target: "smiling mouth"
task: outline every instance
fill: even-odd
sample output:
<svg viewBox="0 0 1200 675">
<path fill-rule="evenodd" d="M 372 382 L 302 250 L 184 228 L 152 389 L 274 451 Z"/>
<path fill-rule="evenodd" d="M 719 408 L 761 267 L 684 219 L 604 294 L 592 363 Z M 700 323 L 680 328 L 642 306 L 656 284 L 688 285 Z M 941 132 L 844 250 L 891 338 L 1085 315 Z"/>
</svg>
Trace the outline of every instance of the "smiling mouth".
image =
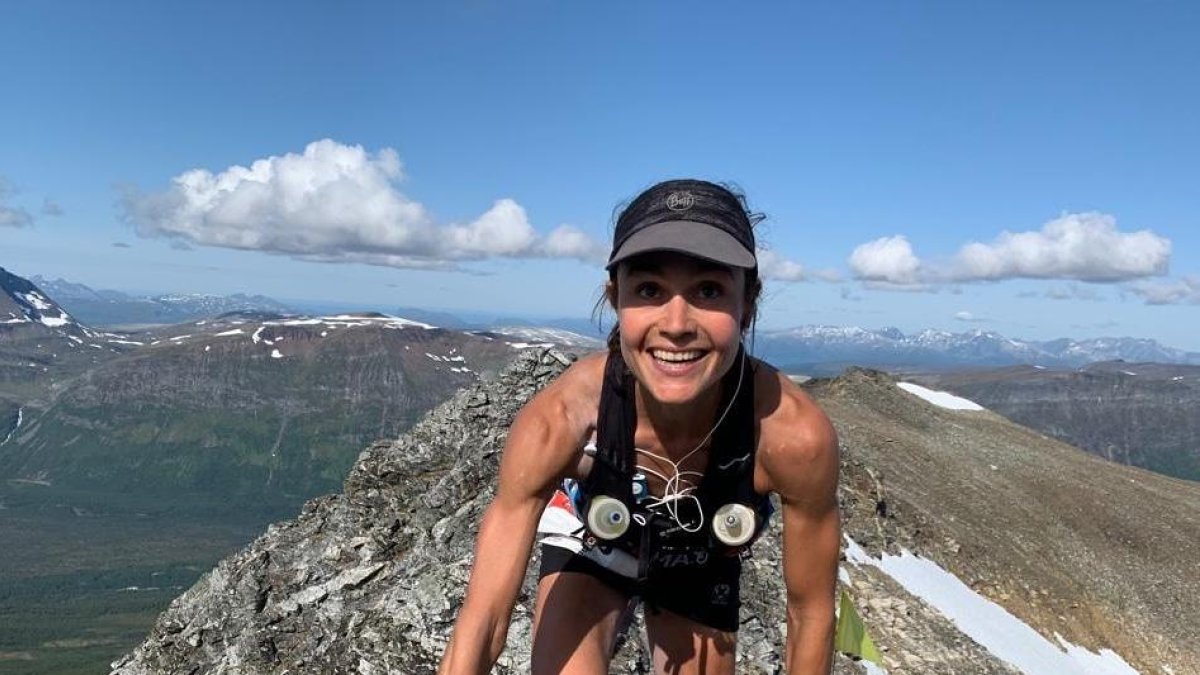
<svg viewBox="0 0 1200 675">
<path fill-rule="evenodd" d="M 672 351 L 657 349 L 652 349 L 649 353 L 654 359 L 665 363 L 678 364 L 690 363 L 698 360 L 704 356 L 707 352 L 700 350 Z"/>
</svg>

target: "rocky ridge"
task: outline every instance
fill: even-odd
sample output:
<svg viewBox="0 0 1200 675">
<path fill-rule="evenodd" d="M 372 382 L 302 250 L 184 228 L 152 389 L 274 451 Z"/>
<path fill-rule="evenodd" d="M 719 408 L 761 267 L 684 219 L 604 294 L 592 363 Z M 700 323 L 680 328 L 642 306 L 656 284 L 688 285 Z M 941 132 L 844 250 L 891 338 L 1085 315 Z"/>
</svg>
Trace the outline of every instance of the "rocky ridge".
<svg viewBox="0 0 1200 675">
<path fill-rule="evenodd" d="M 1048 635 L 1052 630 L 1089 647 L 1109 646 L 1147 670 L 1168 662 L 1178 673 L 1200 668 L 1194 649 L 1197 629 L 1163 617 L 1196 616 L 1196 583 L 1184 570 L 1200 536 L 1200 491 L 1147 473 L 1109 465 L 1061 444 L 1043 439 L 992 414 L 940 411 L 901 391 L 883 374 L 856 370 L 835 381 L 816 381 L 810 389 L 835 420 L 842 442 L 841 502 L 845 532 L 872 553 L 905 549 L 928 556 Z M 143 645 L 113 665 L 113 674 L 184 673 L 434 673 L 469 575 L 476 526 L 493 493 L 495 473 L 510 420 L 522 404 L 571 361 L 553 349 L 530 349 L 497 378 L 458 393 L 397 441 L 376 443 L 361 455 L 340 494 L 312 500 L 295 520 L 274 525 L 249 547 L 225 560 L 170 606 Z M 846 564 L 847 588 L 884 653 L 888 673 L 1010 673 L 1015 671 L 876 568 Z M 779 571 L 779 524 L 776 520 L 745 569 L 738 672 L 780 673 L 785 599 Z M 1078 533 L 1082 500 L 1029 505 L 1026 490 L 1071 489 L 1080 476 L 1106 470 L 1116 475 L 1091 486 L 1145 519 L 1140 535 L 1101 504 L 1088 503 L 1095 532 Z M 534 585 L 530 574 L 519 598 L 498 673 L 527 673 Z M 647 673 L 648 659 L 642 640 L 632 637 L 623 644 L 611 673 Z M 1048 530 L 1068 543 L 1047 548 L 1043 512 L 1068 511 L 1060 531 Z M 1120 588 L 1115 572 L 1155 573 L 1132 590 Z M 1044 483 L 1029 483 L 1024 471 L 1045 474 L 1036 464 L 1048 452 L 1050 469 Z M 1150 518 L 1137 506 L 1139 499 L 1155 509 L 1171 502 L 1173 512 Z M 839 656 L 835 673 L 862 673 L 862 666 Z M 1119 569 L 1133 555 L 1153 558 L 1139 567 Z M 980 430 L 996 432 L 998 440 L 980 442 Z M 981 503 L 979 491 L 996 491 L 992 502 Z M 1110 539 L 1118 554 L 1104 550 Z"/>
</svg>

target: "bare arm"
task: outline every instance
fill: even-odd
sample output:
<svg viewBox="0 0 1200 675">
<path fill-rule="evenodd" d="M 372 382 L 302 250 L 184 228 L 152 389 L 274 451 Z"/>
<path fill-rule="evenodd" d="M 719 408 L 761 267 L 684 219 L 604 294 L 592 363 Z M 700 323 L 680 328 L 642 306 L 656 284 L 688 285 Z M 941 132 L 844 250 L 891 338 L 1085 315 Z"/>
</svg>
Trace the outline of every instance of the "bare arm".
<svg viewBox="0 0 1200 675">
<path fill-rule="evenodd" d="M 827 675 L 831 669 L 834 626 L 834 595 L 840 546 L 840 522 L 836 495 L 839 465 L 836 433 L 823 412 L 801 392 L 789 387 L 779 417 L 770 422 L 772 442 L 767 438 L 768 423 L 764 421 L 764 440 L 772 443 L 767 455 L 767 468 L 773 489 L 781 496 L 783 514 L 783 571 L 787 594 L 787 615 L 786 672 L 790 675 Z"/>
<path fill-rule="evenodd" d="M 590 420 L 579 419 L 579 406 L 572 404 L 578 397 L 579 373 L 567 372 L 534 399 L 519 413 L 510 430 L 501 462 L 497 494 L 483 516 L 475 549 L 474 563 L 463 605 L 439 669 L 439 675 L 488 673 L 503 650 L 513 606 L 526 571 L 539 517 L 554 488 L 574 460 L 589 428 Z"/>
</svg>

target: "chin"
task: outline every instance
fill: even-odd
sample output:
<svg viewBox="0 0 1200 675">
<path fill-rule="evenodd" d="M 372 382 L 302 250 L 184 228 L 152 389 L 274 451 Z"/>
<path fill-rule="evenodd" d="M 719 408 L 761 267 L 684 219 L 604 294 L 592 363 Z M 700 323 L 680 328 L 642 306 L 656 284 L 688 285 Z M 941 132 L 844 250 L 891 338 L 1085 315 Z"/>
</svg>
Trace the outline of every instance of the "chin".
<svg viewBox="0 0 1200 675">
<path fill-rule="evenodd" d="M 652 398 L 658 403 L 664 405 L 680 406 L 690 404 L 696 401 L 704 390 L 698 387 L 689 387 L 685 388 L 673 386 L 669 387 L 655 386 L 652 384 L 646 388 Z"/>
</svg>

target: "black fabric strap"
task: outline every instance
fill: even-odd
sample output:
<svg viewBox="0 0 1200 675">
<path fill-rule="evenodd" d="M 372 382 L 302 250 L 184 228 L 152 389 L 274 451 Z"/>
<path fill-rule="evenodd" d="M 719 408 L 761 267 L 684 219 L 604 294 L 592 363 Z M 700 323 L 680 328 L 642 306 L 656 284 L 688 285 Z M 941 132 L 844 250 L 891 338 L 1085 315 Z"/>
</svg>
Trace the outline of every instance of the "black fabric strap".
<svg viewBox="0 0 1200 675">
<path fill-rule="evenodd" d="M 597 452 L 593 459 L 592 467 L 582 485 L 587 496 L 606 495 L 619 499 L 628 506 L 633 504 L 632 482 L 634 459 L 634 434 L 636 427 L 636 407 L 632 373 L 628 371 L 620 354 L 610 352 L 607 358 L 597 421 Z"/>
<path fill-rule="evenodd" d="M 758 503 L 763 497 L 754 492 L 753 477 L 757 445 L 757 421 L 755 415 L 754 376 L 755 370 L 743 347 L 739 349 L 738 359 L 724 379 L 721 410 L 730 405 L 729 400 L 734 391 L 739 391 L 737 397 L 721 425 L 714 433 L 709 466 L 713 474 L 710 479 L 705 481 L 706 494 L 701 497 L 714 510 L 725 503 L 738 502 L 753 505 Z M 739 372 L 741 376 L 740 389 L 738 383 Z M 741 359 L 746 359 L 744 368 Z"/>
</svg>

